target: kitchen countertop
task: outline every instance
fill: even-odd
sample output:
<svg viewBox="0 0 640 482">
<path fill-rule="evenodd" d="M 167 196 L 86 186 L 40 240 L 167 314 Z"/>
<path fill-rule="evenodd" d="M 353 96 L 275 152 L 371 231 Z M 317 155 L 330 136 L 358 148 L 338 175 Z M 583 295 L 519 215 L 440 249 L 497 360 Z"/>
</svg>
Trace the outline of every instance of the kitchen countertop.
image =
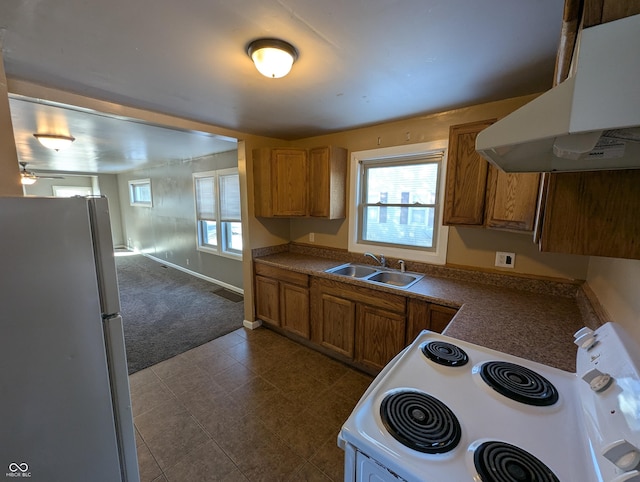
<svg viewBox="0 0 640 482">
<path fill-rule="evenodd" d="M 348 277 L 326 273 L 325 270 L 346 263 L 340 260 L 289 252 L 282 252 L 256 257 L 253 261 L 311 275 L 381 290 L 442 305 L 458 308 L 458 312 L 442 334 L 572 372 L 575 372 L 575 357 L 577 348 L 573 343 L 573 334 L 586 324 L 575 296 L 540 293 L 514 287 L 518 285 L 517 277 L 507 287 L 426 274 L 424 278 L 407 289 L 388 288 Z"/>
</svg>

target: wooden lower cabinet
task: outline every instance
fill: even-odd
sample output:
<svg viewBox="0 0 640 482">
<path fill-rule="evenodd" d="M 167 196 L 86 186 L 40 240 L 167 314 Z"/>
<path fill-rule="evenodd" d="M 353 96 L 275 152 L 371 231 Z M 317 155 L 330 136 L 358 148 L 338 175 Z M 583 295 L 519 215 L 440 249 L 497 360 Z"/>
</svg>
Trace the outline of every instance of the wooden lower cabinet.
<svg viewBox="0 0 640 482">
<path fill-rule="evenodd" d="M 404 313 L 395 313 L 363 304 L 357 306 L 356 325 L 356 342 L 355 361 L 358 363 L 376 371 L 380 370 L 397 354 L 405 347 L 405 332 L 406 318 Z"/>
<path fill-rule="evenodd" d="M 408 344 L 415 339 L 422 330 L 428 330 L 440 333 L 444 330 L 457 312 L 457 309 L 434 304 L 419 300 L 413 299 L 409 299 L 407 307 L 407 333 L 406 340 Z"/>
<path fill-rule="evenodd" d="M 308 339 L 310 334 L 309 323 L 309 289 L 302 286 L 293 285 L 286 283 L 280 283 L 280 318 L 283 328 L 307 339 Z"/>
<path fill-rule="evenodd" d="M 355 304 L 353 301 L 326 293 L 318 292 L 317 296 L 318 300 L 317 307 L 319 311 L 316 315 L 313 333 L 314 333 L 313 339 L 322 346 L 334 351 L 351 359 L 354 357 L 355 315 Z"/>
<path fill-rule="evenodd" d="M 279 301 L 279 281 L 261 276 L 255 276 L 256 317 L 266 322 L 280 326 Z"/>
<path fill-rule="evenodd" d="M 309 276 L 304 274 L 257 263 L 255 267 L 255 301 L 256 317 L 268 324 L 281 328 L 302 337 L 308 339 L 310 335 L 309 318 Z"/>
<path fill-rule="evenodd" d="M 440 333 L 458 311 L 454 308 L 446 307 L 402 295 L 319 277 L 311 276 L 263 264 L 255 263 L 255 296 L 256 316 L 267 324 L 294 335 L 293 339 L 305 338 L 317 349 L 375 375 L 424 329 Z"/>
<path fill-rule="evenodd" d="M 344 361 L 348 361 L 369 372 L 376 373 L 404 347 L 406 318 L 406 298 L 403 296 L 331 280 L 312 278 L 311 285 L 311 340 L 339 356 Z"/>
</svg>

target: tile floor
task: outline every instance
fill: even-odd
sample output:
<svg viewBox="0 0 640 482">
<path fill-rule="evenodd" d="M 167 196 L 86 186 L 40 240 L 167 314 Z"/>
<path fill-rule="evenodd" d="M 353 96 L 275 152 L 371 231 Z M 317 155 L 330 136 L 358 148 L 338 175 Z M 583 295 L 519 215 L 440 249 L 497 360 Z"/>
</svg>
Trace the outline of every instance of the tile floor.
<svg viewBox="0 0 640 482">
<path fill-rule="evenodd" d="M 131 375 L 130 380 L 141 482 L 234 481 L 343 481 L 343 452 L 336 446 L 336 438 L 340 428 L 372 378 L 264 328 L 249 330 L 242 328 L 178 356 Z"/>
</svg>

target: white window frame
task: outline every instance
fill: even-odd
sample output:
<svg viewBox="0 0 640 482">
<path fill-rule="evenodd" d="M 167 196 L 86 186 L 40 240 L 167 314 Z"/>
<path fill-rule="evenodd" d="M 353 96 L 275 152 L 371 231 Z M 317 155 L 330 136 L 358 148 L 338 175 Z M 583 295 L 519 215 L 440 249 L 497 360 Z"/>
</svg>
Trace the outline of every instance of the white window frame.
<svg viewBox="0 0 640 482">
<path fill-rule="evenodd" d="M 221 220 L 220 179 L 225 176 L 232 175 L 238 175 L 239 173 L 237 168 L 224 169 L 193 173 L 193 188 L 195 212 L 196 234 L 196 250 L 234 259 L 242 259 L 242 251 L 232 249 L 229 246 L 228 236 L 231 222 Z M 214 189 L 216 217 L 215 221 L 199 219 L 198 212 L 198 205 L 196 185 L 196 180 L 200 178 L 213 178 L 214 182 Z M 216 246 L 204 243 L 203 230 L 204 222 L 216 222 Z M 233 222 L 242 222 L 239 220 Z"/>
<path fill-rule="evenodd" d="M 145 179 L 128 180 L 128 185 L 130 204 L 132 206 L 148 207 L 152 207 L 152 198 L 153 200 L 151 185 L 151 179 L 147 178 Z M 150 194 L 150 201 L 143 201 L 136 199 L 135 192 L 136 188 L 144 185 L 148 185 Z"/>
<path fill-rule="evenodd" d="M 448 226 L 443 226 L 443 209 L 446 173 L 447 155 L 447 139 L 429 142 L 413 144 L 361 151 L 351 153 L 350 168 L 350 188 L 349 207 L 351 214 L 349 218 L 349 251 L 357 253 L 373 252 L 377 254 L 382 252 L 385 256 L 433 264 L 445 264 L 446 260 L 448 237 Z M 403 158 L 420 155 L 428 155 L 439 151 L 442 152 L 438 184 L 438 197 L 436 204 L 434 238 L 435 244 L 433 249 L 426 250 L 424 249 L 406 248 L 399 245 L 386 245 L 372 244 L 361 242 L 358 230 L 360 225 L 358 204 L 361 198 L 361 179 L 362 161 L 367 161 L 384 159 L 388 161 L 394 158 Z"/>
<path fill-rule="evenodd" d="M 89 186 L 71 186 L 73 185 L 65 186 L 61 186 L 53 185 L 52 187 L 53 197 L 62 197 L 85 196 L 89 196 L 93 195 L 93 188 Z M 69 192 L 73 192 L 72 194 Z"/>
</svg>

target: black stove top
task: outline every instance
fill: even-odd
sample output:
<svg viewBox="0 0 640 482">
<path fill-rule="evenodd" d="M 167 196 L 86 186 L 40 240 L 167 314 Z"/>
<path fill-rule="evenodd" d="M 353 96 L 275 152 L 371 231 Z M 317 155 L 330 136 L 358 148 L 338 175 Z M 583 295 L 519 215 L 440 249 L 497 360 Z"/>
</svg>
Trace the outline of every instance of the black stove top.
<svg viewBox="0 0 640 482">
<path fill-rule="evenodd" d="M 559 399 L 558 391 L 551 382 L 541 375 L 523 366 L 508 362 L 500 361 L 491 361 L 481 364 L 480 375 L 486 384 L 497 392 L 511 399 L 528 405 L 541 406 L 549 406 L 555 404 Z"/>
<path fill-rule="evenodd" d="M 474 463 L 482 482 L 560 482 L 555 475 L 544 463 L 528 452 L 518 447 L 504 442 L 494 441 L 487 441 L 478 446 L 474 452 Z"/>
<path fill-rule="evenodd" d="M 469 360 L 467 353 L 465 351 L 454 344 L 442 341 L 429 341 L 422 346 L 422 351 L 425 356 L 432 361 L 440 365 L 453 367 L 466 365 Z"/>
<path fill-rule="evenodd" d="M 442 402 L 434 397 L 422 392 L 411 390 L 404 390 L 388 394 L 383 400 L 380 407 L 381 417 L 385 427 L 394 438 L 409 448 L 425 453 L 431 454 L 444 453 L 454 449 L 459 443 L 461 436 L 461 429 L 459 421 L 453 412 Z"/>
</svg>

